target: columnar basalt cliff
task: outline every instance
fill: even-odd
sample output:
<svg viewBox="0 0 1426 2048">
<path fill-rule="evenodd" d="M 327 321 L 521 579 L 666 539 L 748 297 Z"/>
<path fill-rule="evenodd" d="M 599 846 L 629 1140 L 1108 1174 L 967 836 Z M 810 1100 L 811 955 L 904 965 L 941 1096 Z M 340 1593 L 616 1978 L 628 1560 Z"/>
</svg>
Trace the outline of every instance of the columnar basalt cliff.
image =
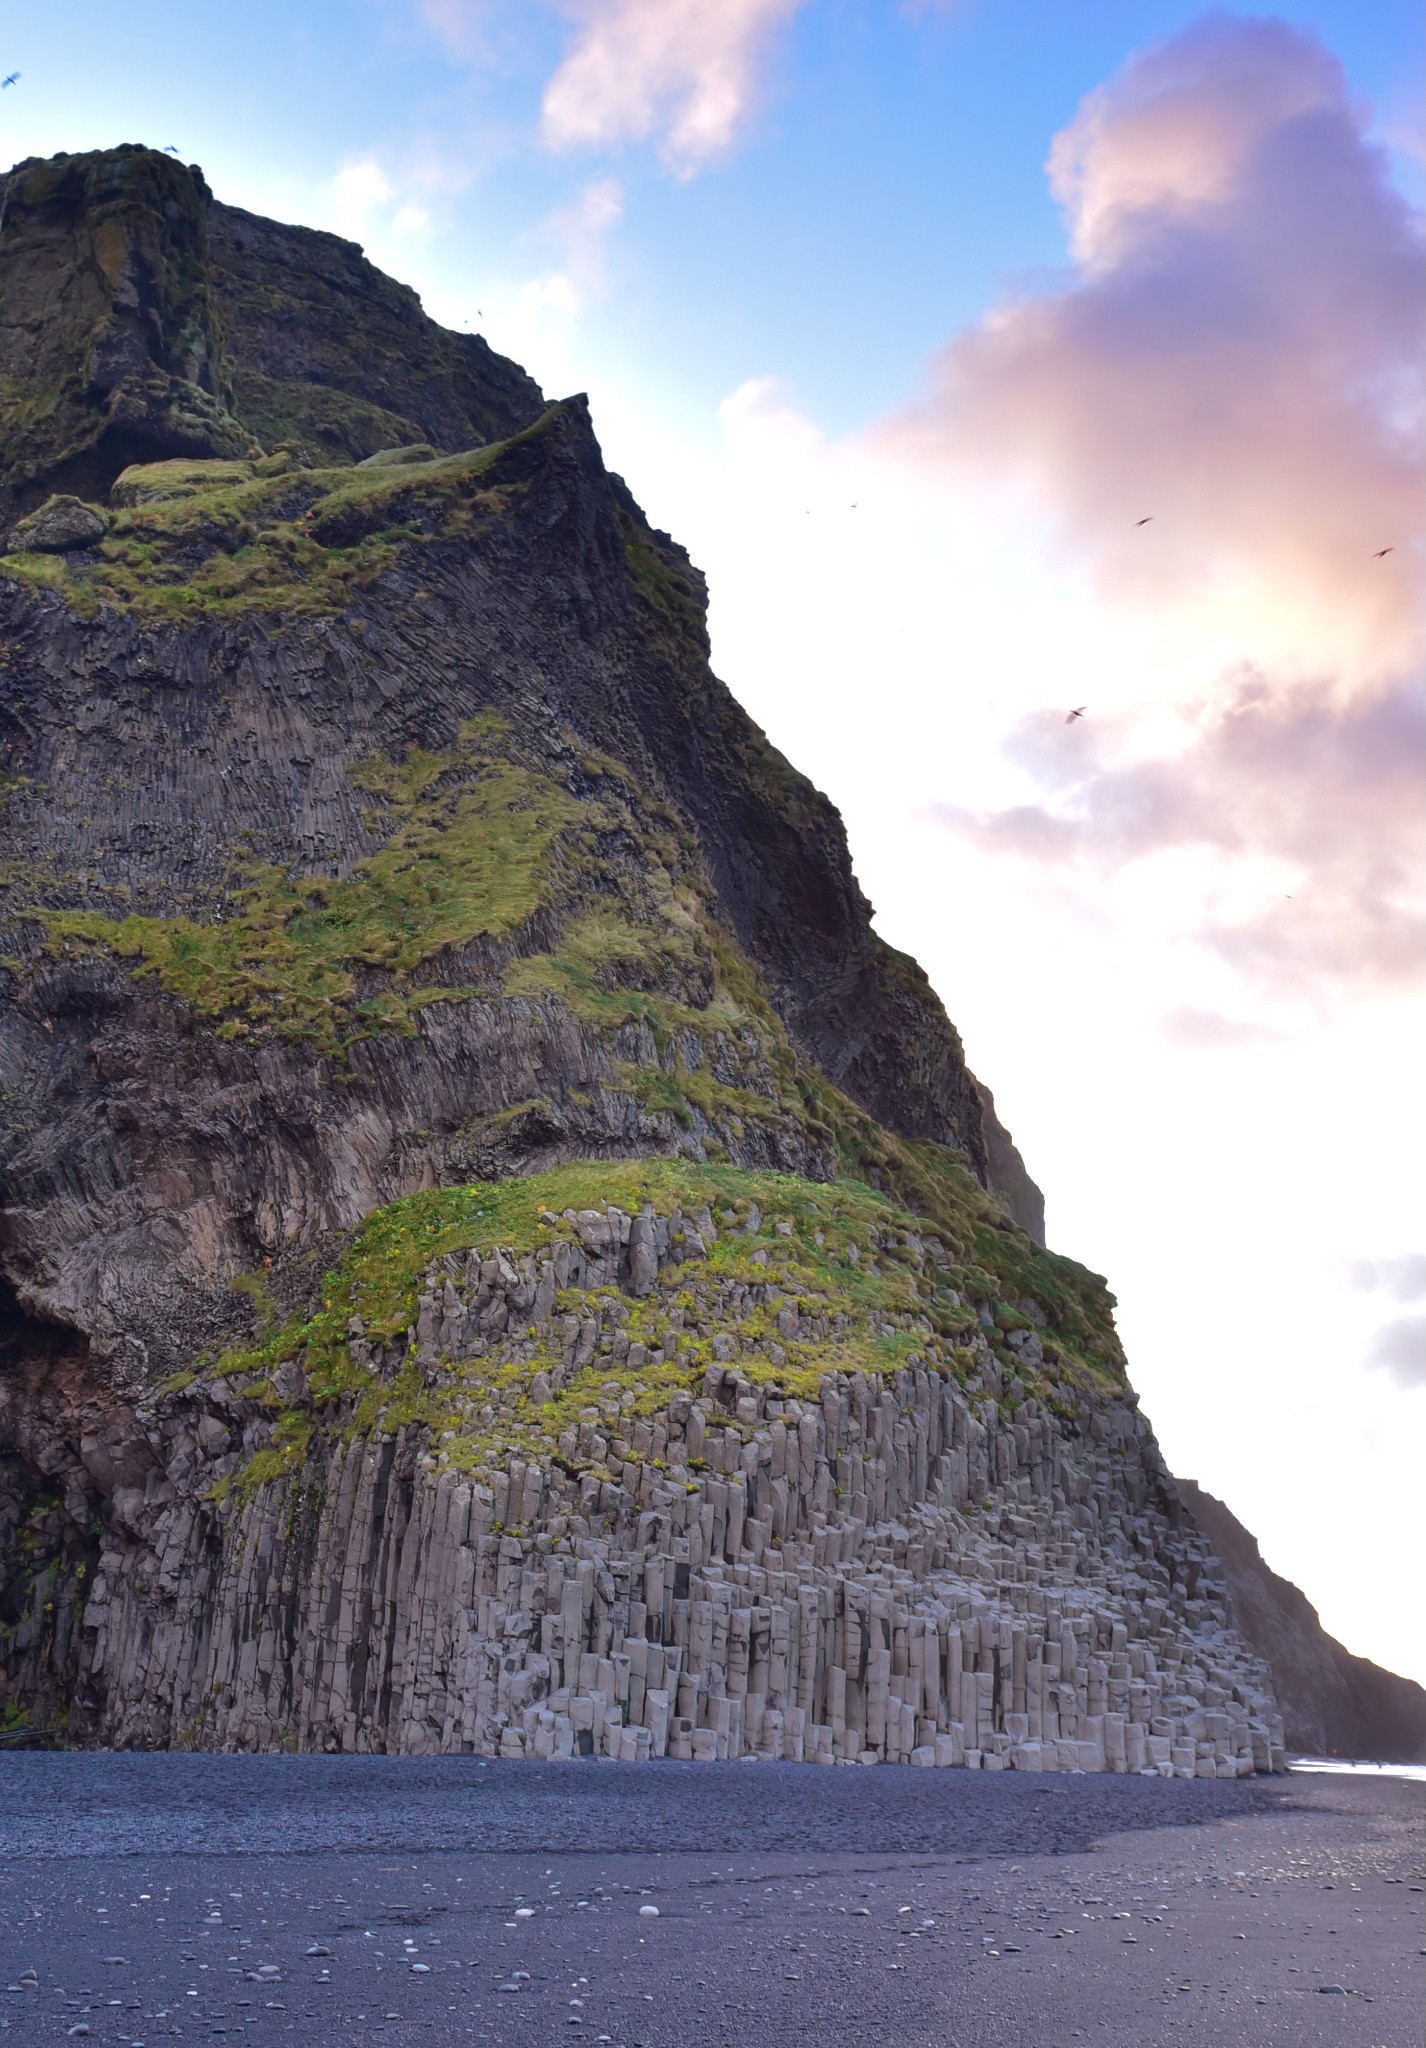
<svg viewBox="0 0 1426 2048">
<path fill-rule="evenodd" d="M 1234 1634 L 1213 1552 L 1179 1501 L 1127 1382 L 1103 1282 L 1044 1247 L 1039 1198 L 921 970 L 875 938 L 835 809 L 775 752 L 708 668 L 702 578 L 604 466 L 583 399 L 549 405 L 517 367 L 434 324 L 349 244 L 218 206 L 196 170 L 138 147 L 20 165 L 0 185 L 0 754 L 5 852 L 0 874 L 0 1701 L 86 1741 L 706 1757 L 744 1754 L 1235 1775 L 1282 1762 L 1267 1672 Z"/>
<path fill-rule="evenodd" d="M 384 1340 L 357 1314 L 335 1359 L 312 1328 L 288 1335 L 285 1362 L 243 1385 L 246 1362 L 145 1403 L 135 1421 L 160 1452 L 161 1490 L 134 1502 L 135 1540 L 104 1550 L 87 1597 L 86 1706 L 109 1741 L 482 1751 L 510 1755 L 849 1760 L 1239 1776 L 1281 1765 L 1281 1735 L 1265 1679 L 1229 1630 L 1220 1568 L 1174 1501 L 1150 1433 L 1129 1398 L 1074 1401 L 1028 1393 L 1048 1364 L 1037 1302 L 993 1343 L 951 1280 L 950 1252 L 885 1202 L 762 1176 L 692 1167 L 649 1173 L 641 1209 L 548 1207 L 589 1175 L 544 1175 L 500 1211 L 535 1247 L 449 1251 L 422 1273 L 413 1325 Z M 489 1208 L 477 1190 L 436 1213 L 462 1243 Z M 360 1263 L 387 1278 L 390 1246 L 371 1247 Z"/>
</svg>

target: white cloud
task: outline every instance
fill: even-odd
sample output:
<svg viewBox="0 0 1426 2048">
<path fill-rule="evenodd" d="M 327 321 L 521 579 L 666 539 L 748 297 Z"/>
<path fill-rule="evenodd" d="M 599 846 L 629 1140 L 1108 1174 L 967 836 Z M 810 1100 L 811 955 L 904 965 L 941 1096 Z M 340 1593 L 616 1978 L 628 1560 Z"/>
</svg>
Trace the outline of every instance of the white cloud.
<svg viewBox="0 0 1426 2048">
<path fill-rule="evenodd" d="M 1426 1387 L 1426 1316 L 1414 1315 L 1399 1318 L 1379 1328 L 1374 1335 L 1369 1354 L 1369 1363 L 1373 1369 L 1384 1372 L 1400 1387 L 1410 1390 Z"/>
<path fill-rule="evenodd" d="M 428 208 L 407 202 L 396 211 L 391 224 L 391 231 L 394 237 L 400 240 L 423 240 L 428 238 L 433 231 L 433 224 Z"/>
<path fill-rule="evenodd" d="M 1405 1303 L 1426 1298 L 1426 1254 L 1407 1254 L 1402 1256 L 1353 1260 L 1346 1263 L 1346 1272 L 1352 1287 L 1364 1292 L 1384 1292 L 1397 1301 Z"/>
<path fill-rule="evenodd" d="M 431 186 L 430 176 L 418 171 L 394 172 L 372 154 L 346 162 L 331 179 L 316 209 L 324 224 L 361 243 L 371 240 L 408 244 L 428 240 L 434 232 L 433 216 L 424 196 Z"/>
<path fill-rule="evenodd" d="M 761 77 L 777 30 L 791 19 L 805 0 L 561 0 L 561 9 L 579 23 L 577 37 L 545 90 L 542 133 L 551 147 L 600 146 L 655 138 L 670 165 L 687 175 L 727 148 L 757 102 Z"/>
<path fill-rule="evenodd" d="M 416 0 L 416 10 L 454 55 L 468 63 L 489 63 L 494 50 L 495 39 L 492 33 L 492 8 L 488 0 Z"/>
<path fill-rule="evenodd" d="M 368 156 L 346 163 L 331 180 L 331 199 L 333 211 L 341 233 L 358 239 L 369 231 L 374 221 L 387 210 L 394 196 L 395 189 L 387 173 L 374 157 Z"/>
<path fill-rule="evenodd" d="M 617 178 L 605 177 L 586 186 L 572 204 L 553 213 L 547 231 L 563 246 L 566 273 L 578 285 L 597 288 L 605 277 L 608 238 L 623 216 L 623 189 Z"/>
<path fill-rule="evenodd" d="M 671 169 L 687 177 L 728 148 L 759 105 L 778 33 L 809 0 L 543 0 L 543 6 L 574 24 L 574 33 L 544 91 L 540 134 L 551 149 L 600 148 L 653 140 Z M 414 0 L 420 15 L 461 62 L 488 68 L 511 43 L 512 24 L 521 14 L 506 0 Z"/>
<path fill-rule="evenodd" d="M 479 294 L 480 328 L 492 346 L 521 363 L 544 389 L 558 394 L 584 388 L 590 378 L 586 314 L 608 286 L 610 238 L 623 216 L 623 190 L 617 178 L 605 177 L 588 183 L 567 206 L 556 209 L 525 238 L 531 262 L 528 274 L 482 281 Z"/>
</svg>

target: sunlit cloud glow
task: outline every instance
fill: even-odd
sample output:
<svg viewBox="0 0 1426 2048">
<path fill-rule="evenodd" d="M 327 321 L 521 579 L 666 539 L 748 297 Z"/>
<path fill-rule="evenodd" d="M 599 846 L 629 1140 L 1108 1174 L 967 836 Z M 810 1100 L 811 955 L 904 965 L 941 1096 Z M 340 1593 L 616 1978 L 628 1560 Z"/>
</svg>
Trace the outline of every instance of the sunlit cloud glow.
<svg viewBox="0 0 1426 2048">
<path fill-rule="evenodd" d="M 1392 184 L 1333 57 L 1287 23 L 1212 16 L 1131 61 L 1054 143 L 1049 177 L 1068 217 L 1074 268 L 1061 284 L 1008 302 L 941 352 L 926 398 L 882 430 L 883 445 L 954 486 L 1009 487 L 1052 516 L 1069 557 L 1086 568 L 1104 606 L 1159 631 L 1165 659 L 1139 702 L 1095 727 L 1027 718 L 1009 744 L 1038 798 L 993 813 L 946 805 L 942 822 L 989 850 L 1104 877 L 1177 848 L 1205 855 L 1201 938 L 1246 977 L 1288 993 L 1402 986 L 1422 971 L 1420 859 L 1426 808 L 1418 582 L 1426 324 L 1420 226 Z M 1262 902 L 1226 918 L 1210 903 L 1229 864 L 1255 863 Z M 1202 658 L 1190 697 L 1172 681 L 1196 646 Z"/>
<path fill-rule="evenodd" d="M 796 13 L 805 0 L 600 0 L 563 0 L 562 9 L 579 23 L 577 37 L 546 89 L 543 107 L 543 136 L 554 148 L 599 146 L 656 138 L 669 163 L 687 174 L 728 147 L 757 101 L 761 74 L 775 32 Z"/>
<path fill-rule="evenodd" d="M 901 446 L 918 461 L 1024 478 L 1055 508 L 1069 543 L 1092 564 L 1108 593 L 1160 603 L 1227 583 L 1279 615 L 1292 603 L 1360 666 L 1397 666 L 1420 647 L 1411 577 L 1373 560 L 1383 546 L 1403 556 L 1420 533 L 1420 454 L 1426 348 L 1419 228 L 1366 134 L 1333 58 L 1287 24 L 1213 17 L 1131 62 L 1055 142 L 1050 179 L 1067 212 L 1076 268 L 1061 288 L 1011 301 L 944 349 L 928 397 L 895 425 Z M 1346 608 L 1350 638 L 1331 616 Z"/>
<path fill-rule="evenodd" d="M 963 807 L 941 806 L 941 822 L 990 851 L 1060 866 L 1077 864 L 1098 879 L 1166 851 L 1190 848 L 1227 862 L 1250 858 L 1262 863 L 1259 902 L 1237 917 L 1205 912 L 1202 936 L 1245 975 L 1277 986 L 1334 984 L 1376 989 L 1418 981 L 1423 966 L 1423 863 L 1426 859 L 1426 705 L 1419 687 L 1398 684 L 1341 704 L 1330 687 L 1274 688 L 1252 673 L 1231 679 L 1197 717 L 1191 743 L 1173 757 L 1100 760 L 1091 737 L 1052 714 L 1026 720 L 1020 750 L 1048 781 L 1045 738 L 1058 743 L 1060 765 L 1073 748 L 1084 765 L 1078 777 L 1054 789 L 1054 800 L 978 814 Z"/>
</svg>

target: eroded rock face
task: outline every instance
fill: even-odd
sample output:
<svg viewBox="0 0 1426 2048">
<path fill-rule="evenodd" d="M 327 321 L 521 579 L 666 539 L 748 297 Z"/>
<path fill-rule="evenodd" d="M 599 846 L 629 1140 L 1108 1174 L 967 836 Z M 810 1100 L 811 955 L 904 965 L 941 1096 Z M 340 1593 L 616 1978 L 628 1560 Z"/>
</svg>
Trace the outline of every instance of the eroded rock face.
<svg viewBox="0 0 1426 2048">
<path fill-rule="evenodd" d="M 334 235 L 280 224 L 216 202 L 208 214 L 211 291 L 222 329 L 237 413 L 267 447 L 283 441 L 311 461 L 358 460 L 383 450 L 422 442 L 447 452 L 502 439 L 534 422 L 544 405 L 538 387 L 518 366 L 495 353 L 479 335 L 445 331 L 424 315 L 417 294 L 376 270 L 355 245 Z"/>
<path fill-rule="evenodd" d="M 1004 1201 L 1013 1220 L 1040 1245 L 1046 1242 L 1044 1196 L 1031 1178 L 1011 1135 L 1000 1121 L 991 1090 L 977 1080 L 985 1139 L 988 1178 Z"/>
<path fill-rule="evenodd" d="M 0 747 L 16 774 L 4 821 L 14 956 L 26 964 L 0 1014 L 0 1060 L 18 1110 L 0 1149 L 7 1270 L 27 1311 L 77 1329 L 128 1386 L 234 1331 L 231 1277 L 269 1259 L 303 1258 L 377 1204 L 469 1168 L 472 1154 L 517 1165 L 522 1131 L 536 1163 L 586 1150 L 720 1148 L 749 1165 L 832 1171 L 838 1140 L 793 1069 L 801 1058 L 892 1131 L 962 1149 L 973 1171 L 986 1173 L 979 1105 L 953 1032 L 918 969 L 877 945 L 834 809 L 781 762 L 707 669 L 703 650 L 642 599 L 628 550 L 659 563 L 675 596 L 700 587 L 677 550 L 639 526 L 602 466 L 584 406 L 568 404 L 467 481 L 403 466 L 390 473 L 404 527 L 423 488 L 437 507 L 494 501 L 499 509 L 404 560 L 339 615 L 276 622 L 267 610 L 170 626 L 124 610 L 77 618 L 54 596 L 0 581 L 6 648 Z M 293 915 L 344 880 L 370 912 L 369 863 L 383 859 L 431 877 L 435 942 L 411 968 L 398 1019 L 384 927 L 339 964 L 350 990 L 334 1037 L 322 1002 L 304 1014 L 302 948 L 269 957 L 285 899 L 273 873 L 299 878 Z M 428 859 L 428 838 L 511 779 L 513 815 L 567 819 L 537 863 L 513 854 L 498 902 L 481 867 Z M 358 527 L 392 517 L 391 503 L 337 493 L 301 526 L 342 525 L 324 561 L 359 545 Z M 187 549 L 224 516 L 179 464 L 179 498 L 128 516 L 181 519 Z M 270 961 L 250 975 L 223 934 L 241 928 L 253 873 L 268 877 L 252 945 Z M 365 1029 L 363 1003 L 396 1028 Z M 312 488 L 279 471 L 271 489 Z M 691 1096 L 678 1072 L 707 1072 Z M 661 1067 L 674 1106 L 657 1108 Z M 483 718 L 499 738 L 467 736 Z"/>
<path fill-rule="evenodd" d="M 23 512 L 57 489 L 99 500 L 124 466 L 167 459 L 244 458 L 283 442 L 305 459 L 351 461 L 383 447 L 423 440 L 450 451 L 507 436 L 537 418 L 543 400 L 530 379 L 476 336 L 449 334 L 423 316 L 416 294 L 373 269 L 355 245 L 319 231 L 287 227 L 215 203 L 200 171 L 153 150 L 130 147 L 18 163 L 0 186 L 0 381 L 0 511 Z"/>
<path fill-rule="evenodd" d="M 354 1318 L 342 1346 L 349 1391 L 332 1399 L 332 1359 L 311 1342 L 260 1386 L 236 1368 L 140 1404 L 102 1550 L 81 1588 L 83 1639 L 72 1697 L 104 1742 L 563 1756 L 838 1759 L 1044 1771 L 1090 1769 L 1224 1777 L 1283 1767 L 1282 1734 L 1263 1669 L 1232 1631 L 1219 1566 L 1178 1499 L 1133 1403 L 1060 1372 L 1031 1317 L 995 1343 L 954 1286 L 946 1247 L 881 1218 L 858 1248 L 832 1199 L 789 1220 L 744 1204 L 739 1216 L 607 1206 L 544 1214 L 540 1249 L 469 1247 L 426 1268 L 412 1328 L 395 1342 L 371 1341 Z M 388 1429 L 363 1427 L 372 1402 L 397 1389 L 414 1419 Z"/>
<path fill-rule="evenodd" d="M 0 234 L 5 283 L 0 298 L 0 373 L 6 393 L 0 412 L 0 503 L 12 514 L 30 509 L 58 490 L 97 500 L 126 462 L 184 455 L 242 456 L 256 444 L 229 412 L 219 339 L 207 279 L 207 213 L 211 197 L 200 175 L 151 150 L 132 149 L 22 162 L 4 179 Z"/>
<path fill-rule="evenodd" d="M 1301 1591 L 1266 1565 L 1255 1539 L 1224 1503 L 1190 1480 L 1176 1482 L 1185 1505 L 1223 1561 L 1236 1626 L 1255 1654 L 1269 1663 L 1290 1749 L 1305 1754 L 1415 1763 L 1426 1762 L 1426 1688 L 1349 1652 L 1323 1628 L 1316 1611 Z"/>
<path fill-rule="evenodd" d="M 45 553 L 61 553 L 92 546 L 103 537 L 108 525 L 104 515 L 95 508 L 72 496 L 55 495 L 17 525 L 9 537 L 8 545 L 11 551 L 29 551 Z"/>
</svg>

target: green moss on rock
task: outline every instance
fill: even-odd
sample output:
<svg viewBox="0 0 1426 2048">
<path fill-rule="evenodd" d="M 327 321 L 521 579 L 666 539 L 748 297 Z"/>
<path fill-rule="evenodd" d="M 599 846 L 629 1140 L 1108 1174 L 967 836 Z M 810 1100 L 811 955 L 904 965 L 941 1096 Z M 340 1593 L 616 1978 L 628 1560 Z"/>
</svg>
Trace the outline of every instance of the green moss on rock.
<svg viewBox="0 0 1426 2048">
<path fill-rule="evenodd" d="M 571 1434 L 592 1416 L 619 1417 L 623 1425 L 662 1411 L 676 1394 L 697 1393 L 728 1332 L 736 1336 L 735 1372 L 750 1385 L 815 1400 L 829 1373 L 860 1372 L 887 1378 L 922 1356 L 964 1377 L 976 1367 L 978 1269 L 953 1255 L 954 1231 L 860 1182 L 816 1183 L 781 1174 L 663 1159 L 576 1163 L 528 1179 L 424 1191 L 371 1214 L 323 1284 L 312 1314 L 293 1318 L 251 1349 L 229 1353 L 212 1368 L 213 1376 L 259 1388 L 287 1360 L 301 1363 L 310 1406 L 282 1422 L 272 1443 L 240 1475 L 245 1488 L 291 1471 L 306 1445 L 302 1420 L 356 1437 L 420 1427 L 446 1462 L 470 1471 L 518 1457 L 571 1458 Z M 646 1206 L 667 1219 L 709 1213 L 718 1235 L 694 1259 L 664 1264 L 653 1289 L 638 1298 L 609 1287 L 557 1295 L 547 1321 L 510 1330 L 481 1357 L 434 1359 L 414 1342 L 419 1300 L 473 1252 L 518 1260 L 576 1236 L 577 1213 L 613 1209 L 635 1215 Z M 1107 1368 L 1097 1348 L 1113 1335 L 1106 1296 L 1073 1264 L 1038 1251 L 1032 1259 L 1036 1281 L 1096 1342 L 1085 1352 L 1051 1312 L 1045 1328 L 1057 1336 L 1037 1368 L 1006 1354 L 1005 1365 L 1028 1393 L 1061 1405 L 1077 1384 L 1104 1386 Z M 571 1373 L 563 1346 L 563 1317 L 594 1314 L 621 1339 Z M 969 1236 L 984 1198 L 951 1177 L 942 1188 L 942 1214 Z M 788 1307 L 817 1334 L 792 1338 L 778 1313 Z M 368 1354 L 394 1345 L 396 1362 L 374 1372 Z M 1007 1291 L 1022 1275 L 1018 1261 L 991 1278 Z M 353 1332 L 360 1332 L 363 1361 L 353 1358 Z"/>
<path fill-rule="evenodd" d="M 415 751 L 401 764 L 377 758 L 357 772 L 396 828 L 389 843 L 340 880 L 326 880 L 254 865 L 242 879 L 221 922 L 63 910 L 43 914 L 52 950 L 91 945 L 128 959 L 230 1037 L 262 1025 L 330 1052 L 376 1028 L 409 1028 L 413 1006 L 443 991 L 421 990 L 411 979 L 434 955 L 482 936 L 503 937 L 529 918 L 545 894 L 551 847 L 577 810 L 565 790 L 527 769 L 483 754 L 467 728 L 473 751 Z M 363 977 L 379 971 L 381 984 L 364 992 Z"/>
<path fill-rule="evenodd" d="M 262 611 L 291 615 L 341 611 L 361 588 L 391 569 L 404 548 L 470 532 L 482 522 L 500 517 L 520 483 L 485 489 L 481 480 L 502 450 L 486 446 L 452 455 L 321 470 L 299 468 L 287 453 L 248 460 L 176 459 L 131 466 L 116 480 L 108 531 L 98 548 L 75 562 L 22 549 L 0 558 L 0 573 L 59 592 L 80 616 L 93 617 L 103 606 L 171 622 L 215 611 L 233 616 Z"/>
</svg>

